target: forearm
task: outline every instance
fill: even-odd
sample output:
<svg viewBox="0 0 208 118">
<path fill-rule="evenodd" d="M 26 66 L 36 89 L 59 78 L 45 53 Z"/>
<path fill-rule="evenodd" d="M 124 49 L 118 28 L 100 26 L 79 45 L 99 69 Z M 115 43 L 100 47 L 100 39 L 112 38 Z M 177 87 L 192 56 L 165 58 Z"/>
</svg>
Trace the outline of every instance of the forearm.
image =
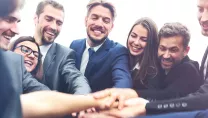
<svg viewBox="0 0 208 118">
<path fill-rule="evenodd" d="M 24 118 L 28 118 L 28 117 L 32 118 L 47 117 L 60 117 L 71 114 L 72 112 L 76 112 L 89 108 L 98 106 L 98 102 L 92 97 L 91 96 L 75 95 L 66 94 L 52 91 L 41 91 L 39 92 L 35 92 L 27 94 L 21 95 L 21 100 L 23 115 Z"/>
</svg>

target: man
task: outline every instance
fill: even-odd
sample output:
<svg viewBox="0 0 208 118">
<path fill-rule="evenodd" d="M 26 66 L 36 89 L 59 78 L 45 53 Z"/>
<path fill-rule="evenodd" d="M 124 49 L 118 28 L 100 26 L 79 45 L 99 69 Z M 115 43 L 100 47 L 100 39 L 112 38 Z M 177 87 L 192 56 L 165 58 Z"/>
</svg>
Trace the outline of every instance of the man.
<svg viewBox="0 0 208 118">
<path fill-rule="evenodd" d="M 19 94 L 31 92 L 41 90 L 49 90 L 49 88 L 44 85 L 40 83 L 34 78 L 33 78 L 31 74 L 27 73 L 24 67 L 24 63 L 25 62 L 21 61 L 23 57 L 20 56 L 9 51 L 7 51 L 1 54 L 4 55 L 4 58 L 9 58 L 3 63 L 8 63 L 9 67 L 11 67 L 13 68 L 10 68 L 10 71 L 13 75 L 18 77 L 16 80 L 20 81 L 15 85 L 17 86 L 19 90 Z M 7 16 L 6 16 L 2 19 L 1 23 L 6 24 L 11 27 L 3 30 L 0 38 L 0 44 L 1 48 L 6 49 L 7 49 L 11 39 L 13 37 L 17 34 L 19 34 L 18 25 L 18 24 L 20 21 L 20 8 L 18 8 L 15 10 Z M 16 68 L 14 68 L 15 65 Z M 21 70 L 23 71 L 20 71 Z"/>
<path fill-rule="evenodd" d="M 55 1 L 51 0 L 44 0 L 39 3 L 36 10 L 36 14 L 34 19 L 35 23 L 35 32 L 34 36 L 35 40 L 39 45 L 43 56 L 42 61 L 43 59 L 43 70 L 44 74 L 43 76 L 42 83 L 43 83 L 49 87 L 50 89 L 55 90 L 66 93 L 84 94 L 92 92 L 91 91 L 91 90 L 88 83 L 86 79 L 82 74 L 82 73 L 77 70 L 75 66 L 75 54 L 73 50 L 69 49 L 66 48 L 56 43 L 54 43 L 55 38 L 57 37 L 61 30 L 62 25 L 64 20 L 64 9 L 62 5 Z"/>
<path fill-rule="evenodd" d="M 162 68 L 160 76 L 161 75 L 162 75 L 162 71 L 165 71 L 165 75 L 164 75 L 159 78 L 155 78 L 158 82 L 159 80 L 160 88 L 161 89 L 158 89 L 136 90 L 139 96 L 147 99 L 152 101 L 155 100 L 162 100 L 186 96 L 190 93 L 194 92 L 199 89 L 199 87 L 203 84 L 203 80 L 200 76 L 199 70 L 199 66 L 198 62 L 190 60 L 188 56 L 187 55 L 189 51 L 189 47 L 188 45 L 190 40 L 190 36 L 189 31 L 186 26 L 185 26 L 180 23 L 174 22 L 176 23 L 167 23 L 160 29 L 159 34 L 159 43 L 158 54 L 159 62 Z"/>
<path fill-rule="evenodd" d="M 115 10 L 114 6 L 110 3 L 106 2 L 102 0 L 91 0 L 87 6 L 87 15 L 85 18 L 85 24 L 88 37 L 85 39 L 75 40 L 71 43 L 70 47 L 76 51 L 76 67 L 85 75 L 89 82 L 91 88 L 93 92 L 113 87 L 122 88 L 128 88 L 132 87 L 131 79 L 128 64 L 128 53 L 127 49 L 123 46 L 110 40 L 109 40 L 108 36 L 113 27 L 113 23 L 115 16 Z"/>
</svg>

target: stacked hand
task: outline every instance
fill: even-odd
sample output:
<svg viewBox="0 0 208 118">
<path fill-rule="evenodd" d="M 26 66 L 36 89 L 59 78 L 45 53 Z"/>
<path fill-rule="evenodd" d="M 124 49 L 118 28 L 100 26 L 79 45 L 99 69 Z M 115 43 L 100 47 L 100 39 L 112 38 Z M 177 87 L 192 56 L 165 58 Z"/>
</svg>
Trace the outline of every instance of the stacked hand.
<svg viewBox="0 0 208 118">
<path fill-rule="evenodd" d="M 128 117 L 132 117 L 145 114 L 146 110 L 145 109 L 146 103 L 148 103 L 148 101 L 142 98 L 139 98 L 136 92 L 132 89 L 125 89 L 111 88 L 113 89 L 108 89 L 98 92 L 92 94 L 93 97 L 98 100 L 100 105 L 99 109 L 103 110 L 99 112 L 102 114 L 95 113 L 97 114 L 90 114 L 80 115 L 79 117 L 83 118 L 92 117 L 99 117 L 103 116 L 111 118 L 117 118 Z"/>
</svg>

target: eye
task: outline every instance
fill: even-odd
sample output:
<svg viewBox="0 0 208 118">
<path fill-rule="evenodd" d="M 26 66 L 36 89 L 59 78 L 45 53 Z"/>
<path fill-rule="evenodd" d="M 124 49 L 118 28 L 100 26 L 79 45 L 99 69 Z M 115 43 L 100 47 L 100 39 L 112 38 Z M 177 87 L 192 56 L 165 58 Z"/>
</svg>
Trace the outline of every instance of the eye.
<svg viewBox="0 0 208 118">
<path fill-rule="evenodd" d="M 17 21 L 17 19 L 12 17 L 5 17 L 4 20 L 9 23 L 13 23 Z"/>
<path fill-rule="evenodd" d="M 57 25 L 60 26 L 64 23 L 60 21 L 57 21 Z"/>
<path fill-rule="evenodd" d="M 172 48 L 170 51 L 174 53 L 178 51 L 180 49 L 176 48 Z"/>
<path fill-rule="evenodd" d="M 33 52 L 33 53 L 36 58 L 40 57 L 39 56 L 39 53 L 36 51 Z"/>
<path fill-rule="evenodd" d="M 202 13 L 204 10 L 202 7 L 198 7 L 198 12 Z"/>
<path fill-rule="evenodd" d="M 26 54 L 30 53 L 30 49 L 26 48 L 28 47 L 22 46 L 21 51 Z"/>
<path fill-rule="evenodd" d="M 147 42 L 147 38 L 145 37 L 141 37 L 140 39 L 142 40 L 140 41 Z"/>
<path fill-rule="evenodd" d="M 46 15 L 45 20 L 49 22 L 53 20 L 53 18 L 48 16 L 47 17 Z"/>
<path fill-rule="evenodd" d="M 137 35 L 134 33 L 132 33 L 129 35 L 133 38 L 137 38 Z"/>
<path fill-rule="evenodd" d="M 110 22 L 110 19 L 108 18 L 103 18 L 103 22 L 107 24 L 111 23 Z"/>
<path fill-rule="evenodd" d="M 165 47 L 161 46 L 159 48 L 160 51 L 165 51 L 167 49 Z"/>
<path fill-rule="evenodd" d="M 91 18 L 93 20 L 97 20 L 99 17 L 96 15 L 92 15 Z"/>
</svg>

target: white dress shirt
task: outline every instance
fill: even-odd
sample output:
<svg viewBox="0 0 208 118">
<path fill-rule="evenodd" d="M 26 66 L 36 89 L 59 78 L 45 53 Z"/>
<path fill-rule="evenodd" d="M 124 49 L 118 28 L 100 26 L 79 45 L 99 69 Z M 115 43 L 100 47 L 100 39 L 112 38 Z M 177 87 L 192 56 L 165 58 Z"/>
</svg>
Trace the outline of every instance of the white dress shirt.
<svg viewBox="0 0 208 118">
<path fill-rule="evenodd" d="M 43 63 L 46 55 L 52 44 L 48 44 L 50 45 L 44 45 L 40 46 L 39 45 L 42 56 L 42 63 Z"/>
<path fill-rule="evenodd" d="M 86 67 L 89 60 L 89 54 L 88 49 L 90 48 L 96 52 L 103 44 L 103 43 L 95 47 L 90 47 L 88 43 L 87 44 L 87 39 L 86 41 L 86 47 L 83 53 L 80 67 L 80 71 L 84 74 L 85 74 Z"/>
</svg>

